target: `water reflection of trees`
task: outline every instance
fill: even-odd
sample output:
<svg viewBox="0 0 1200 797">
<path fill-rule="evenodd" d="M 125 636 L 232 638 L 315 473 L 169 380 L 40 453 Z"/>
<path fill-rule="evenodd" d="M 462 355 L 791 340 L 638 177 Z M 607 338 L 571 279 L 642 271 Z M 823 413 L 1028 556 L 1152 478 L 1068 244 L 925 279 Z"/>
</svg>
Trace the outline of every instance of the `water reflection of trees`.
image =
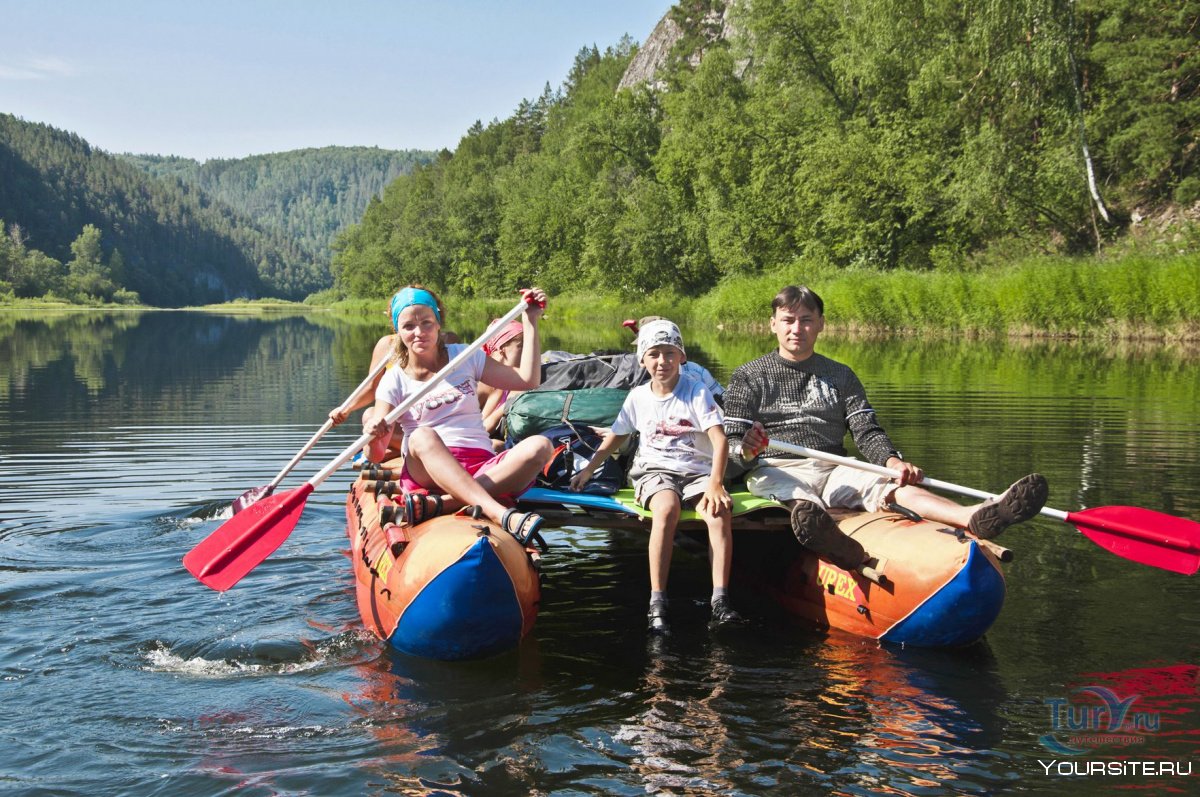
<svg viewBox="0 0 1200 797">
<path fill-rule="evenodd" d="M 1193 451 L 1200 447 L 1200 431 L 1191 420 L 1200 408 L 1200 361 L 1187 349 L 1057 341 L 862 339 L 826 336 L 820 350 L 853 366 L 862 378 L 887 429 L 909 457 L 942 478 L 985 488 L 1002 489 L 1017 473 L 1042 469 L 1052 481 L 1052 498 L 1073 508 L 1112 502 L 1140 503 L 1184 515 L 1200 515 L 1185 486 L 1200 478 Z M 83 415 L 81 420 L 106 414 L 140 422 L 179 422 L 186 406 L 206 408 L 204 421 L 229 423 L 316 422 L 361 378 L 372 343 L 387 330 L 383 317 L 347 319 L 324 313 L 279 317 L 180 312 L 93 312 L 12 311 L 0 313 L 0 390 L 12 408 Z M 726 380 L 732 368 L 773 348 L 767 332 L 727 335 L 700 323 L 684 327 L 690 357 Z M 631 334 L 615 319 L 598 319 L 586 328 L 558 328 L 551 320 L 546 323 L 545 347 L 583 352 L 598 349 L 630 350 Z M 472 315 L 460 333 L 474 335 Z"/>
<path fill-rule="evenodd" d="M 151 423 L 180 420 L 183 407 L 200 405 L 213 408 L 212 416 L 194 421 L 261 422 L 267 417 L 277 418 L 276 403 L 282 401 L 285 409 L 304 410 L 302 421 L 315 422 L 325 414 L 331 367 L 339 379 L 358 381 L 379 329 L 346 324 L 330 327 L 314 324 L 306 316 L 279 319 L 180 312 L 110 313 L 0 314 L 0 388 L 15 412 L 25 406 L 38 408 L 38 413 L 77 413 L 86 416 L 120 416 L 131 422 Z M 310 406 L 304 397 L 311 395 L 319 406 Z"/>
<path fill-rule="evenodd" d="M 16 311 L 0 313 L 0 377 L 0 390 L 7 394 L 22 392 L 28 388 L 35 372 L 69 358 L 74 362 L 73 377 L 91 392 L 99 391 L 104 385 L 105 363 L 113 353 L 115 339 L 123 332 L 137 327 L 141 313 L 125 313 L 106 315 L 88 313 Z"/>
</svg>

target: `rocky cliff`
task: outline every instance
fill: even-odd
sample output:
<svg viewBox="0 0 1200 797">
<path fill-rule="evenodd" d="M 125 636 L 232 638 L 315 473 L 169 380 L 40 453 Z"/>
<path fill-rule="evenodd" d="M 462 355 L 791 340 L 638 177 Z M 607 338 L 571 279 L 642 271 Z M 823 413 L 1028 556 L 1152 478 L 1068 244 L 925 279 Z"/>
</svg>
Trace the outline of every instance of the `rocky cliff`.
<svg viewBox="0 0 1200 797">
<path fill-rule="evenodd" d="M 736 0 L 724 3 L 715 3 L 713 9 L 700 18 L 680 17 L 677 8 L 671 8 L 658 23 L 650 35 L 640 47 L 622 77 L 617 89 L 630 88 L 646 84 L 655 90 L 665 89 L 665 83 L 660 76 L 667 64 L 677 43 L 691 30 L 699 33 L 704 43 L 687 58 L 692 66 L 699 64 L 707 47 L 718 41 L 733 39 L 737 33 L 732 11 Z M 739 73 L 744 70 L 747 62 L 739 62 Z"/>
</svg>

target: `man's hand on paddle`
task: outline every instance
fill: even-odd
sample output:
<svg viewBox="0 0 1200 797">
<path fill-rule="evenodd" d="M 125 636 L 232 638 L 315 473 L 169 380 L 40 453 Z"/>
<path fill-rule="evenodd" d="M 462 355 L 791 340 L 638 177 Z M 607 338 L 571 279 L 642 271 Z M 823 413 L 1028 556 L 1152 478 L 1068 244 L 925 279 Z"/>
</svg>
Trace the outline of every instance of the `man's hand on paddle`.
<svg viewBox="0 0 1200 797">
<path fill-rule="evenodd" d="M 915 485 L 921 482 L 924 476 L 922 469 L 914 464 L 905 461 L 897 457 L 890 457 L 885 466 L 894 470 L 899 471 L 900 475 L 896 480 L 899 486 L 911 485 Z"/>
<path fill-rule="evenodd" d="M 764 451 L 767 447 L 769 438 L 762 423 L 758 421 L 754 421 L 742 439 L 742 455 L 743 459 L 748 460 L 752 459 Z"/>
</svg>

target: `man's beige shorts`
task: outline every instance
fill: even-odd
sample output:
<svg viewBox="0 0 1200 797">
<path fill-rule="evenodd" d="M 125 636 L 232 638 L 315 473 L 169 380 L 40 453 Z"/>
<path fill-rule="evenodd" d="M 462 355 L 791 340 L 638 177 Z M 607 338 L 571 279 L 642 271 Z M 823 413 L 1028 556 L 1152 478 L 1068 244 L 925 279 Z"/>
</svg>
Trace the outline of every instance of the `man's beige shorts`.
<svg viewBox="0 0 1200 797">
<path fill-rule="evenodd" d="M 765 459 L 746 475 L 747 488 L 753 495 L 785 501 L 802 499 L 813 501 L 822 506 L 877 511 L 889 502 L 897 486 L 894 482 L 879 477 L 858 469 L 811 459 L 771 458 Z"/>
</svg>

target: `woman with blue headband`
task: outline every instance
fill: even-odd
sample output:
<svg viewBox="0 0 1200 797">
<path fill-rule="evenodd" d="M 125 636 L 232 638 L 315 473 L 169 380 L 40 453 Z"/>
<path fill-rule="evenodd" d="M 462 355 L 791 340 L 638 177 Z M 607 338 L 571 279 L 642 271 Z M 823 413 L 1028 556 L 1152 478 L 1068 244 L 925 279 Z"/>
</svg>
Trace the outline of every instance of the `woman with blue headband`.
<svg viewBox="0 0 1200 797">
<path fill-rule="evenodd" d="M 360 397 L 347 407 L 338 407 L 331 410 L 328 416 L 334 427 L 341 424 L 354 412 L 365 407 L 369 408 L 363 414 L 362 422 L 364 431 L 370 428 L 374 414 L 374 395 L 382 376 L 380 372 L 372 381 L 368 389 L 362 391 Z M 410 288 L 403 289 L 393 296 L 385 313 L 391 323 L 392 333 L 379 338 L 373 348 L 368 373 L 373 373 L 380 364 L 386 362 L 389 369 L 394 363 L 396 352 L 395 317 L 393 310 L 397 303 L 397 298 Z M 400 438 L 396 437 L 381 442 L 373 460 L 378 461 L 400 456 Z M 360 466 L 364 458 L 369 458 L 367 446 L 362 453 L 356 456 L 354 461 L 355 467 Z M 454 334 L 443 329 L 443 337 L 447 343 L 458 342 Z"/>
<path fill-rule="evenodd" d="M 404 463 L 399 480 L 406 493 L 402 523 L 414 525 L 443 512 L 477 504 L 486 516 L 523 540 L 535 535 L 542 521 L 539 515 L 508 509 L 499 501 L 525 491 L 554 453 L 549 438 L 534 436 L 495 454 L 483 422 L 477 391 L 481 383 L 502 390 L 530 390 L 540 384 L 540 346 L 537 326 L 544 312 L 545 292 L 534 287 L 527 292 L 532 300 L 522 317 L 523 344 L 520 362 L 514 367 L 477 351 L 441 381 L 437 387 L 400 417 Z M 394 365 L 384 373 L 378 386 L 369 431 L 378 438 L 371 445 L 373 455 L 378 442 L 386 440 L 392 432 L 384 420 L 393 409 L 422 387 L 466 346 L 446 343 L 443 335 L 444 309 L 434 293 L 415 284 L 397 293 L 390 304 L 395 333 Z"/>
</svg>

